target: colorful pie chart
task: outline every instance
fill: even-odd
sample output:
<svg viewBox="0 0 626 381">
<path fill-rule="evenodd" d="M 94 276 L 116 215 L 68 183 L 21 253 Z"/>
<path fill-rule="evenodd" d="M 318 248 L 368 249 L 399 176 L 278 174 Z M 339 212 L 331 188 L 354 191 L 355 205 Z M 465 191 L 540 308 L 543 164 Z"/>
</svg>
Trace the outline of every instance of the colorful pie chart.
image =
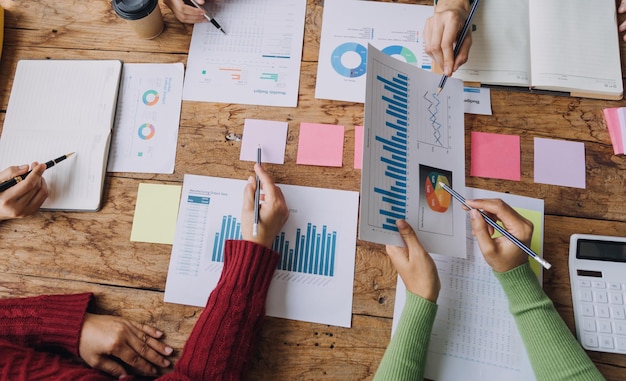
<svg viewBox="0 0 626 381">
<path fill-rule="evenodd" d="M 435 212 L 443 213 L 447 211 L 451 203 L 451 195 L 439 185 L 440 181 L 450 187 L 450 183 L 447 177 L 442 174 L 435 172 L 431 172 L 426 179 L 425 184 L 425 192 L 426 198 L 429 208 Z"/>
</svg>

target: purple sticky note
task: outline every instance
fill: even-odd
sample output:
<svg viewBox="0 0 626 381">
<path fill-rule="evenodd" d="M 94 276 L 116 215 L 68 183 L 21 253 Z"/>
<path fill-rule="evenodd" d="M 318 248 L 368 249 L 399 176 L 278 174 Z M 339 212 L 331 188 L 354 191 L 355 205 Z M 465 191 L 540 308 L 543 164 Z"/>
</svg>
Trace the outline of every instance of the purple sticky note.
<svg viewBox="0 0 626 381">
<path fill-rule="evenodd" d="M 364 126 L 355 126 L 354 150 L 354 169 L 362 169 L 363 149 L 363 136 Z"/>
<path fill-rule="evenodd" d="M 581 188 L 586 188 L 585 167 L 585 152 L 584 143 L 578 142 L 540 138 L 534 138 L 534 182 L 540 183 Z"/>
<path fill-rule="evenodd" d="M 245 161 L 256 161 L 257 157 L 257 149 L 260 144 L 262 151 L 262 163 L 268 163 L 283 164 L 288 126 L 287 122 L 272 121 L 251 119 L 246 119 L 244 123 L 244 129 L 240 154 L 240 160 Z"/>
<path fill-rule="evenodd" d="M 344 126 L 324 124 L 308 123 L 300 123 L 300 128 L 297 157 L 297 164 L 338 167 L 342 167 L 344 132 Z"/>
<path fill-rule="evenodd" d="M 509 135 L 475 132 L 471 132 L 471 168 L 470 172 L 471 176 L 475 176 L 500 179 L 520 181 L 520 137 L 515 135 Z"/>
</svg>

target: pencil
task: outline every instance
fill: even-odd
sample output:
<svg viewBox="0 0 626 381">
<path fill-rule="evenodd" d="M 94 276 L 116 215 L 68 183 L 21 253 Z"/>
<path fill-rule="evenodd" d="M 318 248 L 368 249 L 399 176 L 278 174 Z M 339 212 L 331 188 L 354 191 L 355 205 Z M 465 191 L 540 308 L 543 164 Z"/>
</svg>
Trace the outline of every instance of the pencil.
<svg viewBox="0 0 626 381">
<path fill-rule="evenodd" d="M 32 170 L 29 171 L 21 175 L 12 178 L 1 183 L 0 184 L 0 193 L 12 187 L 20 182 L 26 178 L 30 174 Z M 68 158 L 74 154 L 74 151 L 65 155 L 59 157 L 53 160 L 46 162 L 46 169 L 47 169 L 55 165 Z"/>
<path fill-rule="evenodd" d="M 467 19 L 456 42 L 452 56 L 456 58 L 465 39 L 469 29 L 473 17 L 478 6 L 479 0 L 474 0 Z M 442 91 L 445 84 L 447 80 L 447 76 L 444 74 L 441 79 L 439 83 L 437 91 L 437 96 Z"/>
<path fill-rule="evenodd" d="M 196 2 L 195 0 L 189 0 L 195 7 L 203 11 L 204 13 L 204 17 L 210 22 L 218 29 L 224 33 L 225 35 L 226 33 L 215 19 L 210 17 L 206 12 L 206 10 L 197 3 Z"/>
<path fill-rule="evenodd" d="M 481 210 L 477 209 L 478 211 L 490 226 L 491 226 L 500 233 L 511 241 L 523 251 L 535 260 L 545 268 L 550 269 L 552 265 L 544 259 L 539 256 L 518 239 L 501 226 L 494 221 Z M 457 192 L 445 184 L 439 181 L 439 185 L 450 194 L 454 198 L 463 204 L 467 208 L 470 210 L 475 209 L 468 205 L 463 197 Z"/>
<path fill-rule="evenodd" d="M 254 203 L 254 216 L 253 233 L 253 237 L 257 237 L 258 233 L 259 212 L 260 202 L 260 179 L 258 175 L 256 175 L 256 185 Z M 257 159 L 256 163 L 261 166 L 261 146 L 259 145 L 257 149 Z"/>
</svg>

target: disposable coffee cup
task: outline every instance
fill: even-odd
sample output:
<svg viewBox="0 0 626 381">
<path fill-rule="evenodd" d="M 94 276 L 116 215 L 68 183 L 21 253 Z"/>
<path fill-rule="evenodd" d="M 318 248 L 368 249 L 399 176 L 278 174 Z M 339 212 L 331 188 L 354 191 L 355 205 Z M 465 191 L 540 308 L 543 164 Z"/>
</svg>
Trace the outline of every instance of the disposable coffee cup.
<svg viewBox="0 0 626 381">
<path fill-rule="evenodd" d="M 113 8 L 119 17 L 126 20 L 133 28 L 137 35 L 142 38 L 151 39 L 155 38 L 160 35 L 163 30 L 164 26 L 163 18 L 158 4 L 158 0 L 112 0 L 112 4 Z"/>
</svg>

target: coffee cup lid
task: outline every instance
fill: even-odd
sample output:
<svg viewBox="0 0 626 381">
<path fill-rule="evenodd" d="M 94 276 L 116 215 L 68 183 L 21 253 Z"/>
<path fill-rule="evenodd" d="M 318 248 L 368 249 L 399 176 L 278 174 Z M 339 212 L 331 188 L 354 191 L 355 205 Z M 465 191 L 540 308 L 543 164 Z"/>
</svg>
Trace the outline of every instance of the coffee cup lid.
<svg viewBox="0 0 626 381">
<path fill-rule="evenodd" d="M 158 4 L 158 0 L 112 0 L 112 5 L 117 14 L 121 17 L 128 20 L 135 20 L 143 18 L 149 15 L 154 9 Z"/>
</svg>

